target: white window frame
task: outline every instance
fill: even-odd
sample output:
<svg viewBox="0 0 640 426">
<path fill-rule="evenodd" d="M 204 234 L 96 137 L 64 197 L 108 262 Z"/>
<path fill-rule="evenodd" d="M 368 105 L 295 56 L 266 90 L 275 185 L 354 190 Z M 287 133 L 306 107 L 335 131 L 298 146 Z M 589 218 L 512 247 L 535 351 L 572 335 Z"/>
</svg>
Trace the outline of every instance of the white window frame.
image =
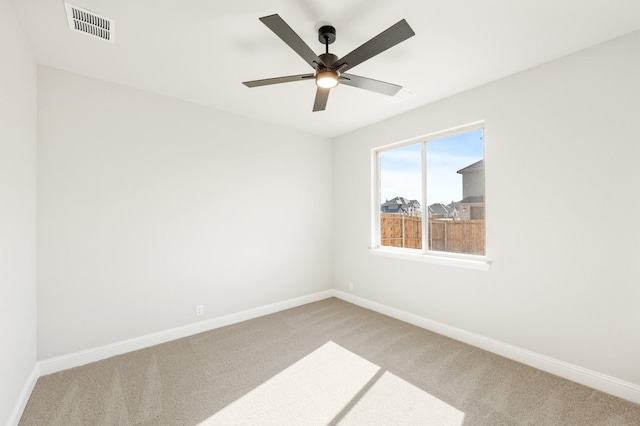
<svg viewBox="0 0 640 426">
<path fill-rule="evenodd" d="M 485 124 L 483 120 L 465 125 L 374 148 L 371 152 L 372 171 L 371 176 L 371 244 L 369 250 L 370 254 L 399 259 L 417 261 L 441 265 L 458 267 L 485 271 L 489 269 L 490 263 L 487 256 L 487 246 L 485 238 L 485 255 L 479 255 L 445 252 L 428 250 L 428 219 L 428 215 L 426 181 L 426 144 L 431 141 L 441 139 L 458 134 L 482 129 L 485 134 Z M 382 246 L 381 242 L 380 209 L 381 202 L 380 197 L 380 170 L 379 153 L 415 144 L 421 144 L 422 168 L 421 191 L 423 207 L 422 234 L 422 249 L 416 249 Z M 485 234 L 486 236 L 487 216 L 485 207 Z M 485 163 L 486 165 L 486 151 L 483 144 Z M 486 199 L 486 186 L 485 188 L 485 201 Z"/>
</svg>

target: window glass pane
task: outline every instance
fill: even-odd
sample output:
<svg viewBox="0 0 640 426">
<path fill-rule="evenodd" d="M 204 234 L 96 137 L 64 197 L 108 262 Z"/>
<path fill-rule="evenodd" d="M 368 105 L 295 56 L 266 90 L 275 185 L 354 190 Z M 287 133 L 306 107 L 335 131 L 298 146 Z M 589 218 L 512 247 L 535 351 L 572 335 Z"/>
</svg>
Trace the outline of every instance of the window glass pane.
<svg viewBox="0 0 640 426">
<path fill-rule="evenodd" d="M 379 153 L 380 210 L 381 246 L 400 247 L 418 249 L 422 249 L 422 214 L 421 185 L 422 177 L 421 154 L 422 144 L 415 144 Z"/>
<path fill-rule="evenodd" d="M 428 250 L 485 255 L 485 233 L 484 166 L 483 131 L 480 129 L 427 142 L 426 146 L 427 170 L 427 200 L 429 223 Z"/>
</svg>

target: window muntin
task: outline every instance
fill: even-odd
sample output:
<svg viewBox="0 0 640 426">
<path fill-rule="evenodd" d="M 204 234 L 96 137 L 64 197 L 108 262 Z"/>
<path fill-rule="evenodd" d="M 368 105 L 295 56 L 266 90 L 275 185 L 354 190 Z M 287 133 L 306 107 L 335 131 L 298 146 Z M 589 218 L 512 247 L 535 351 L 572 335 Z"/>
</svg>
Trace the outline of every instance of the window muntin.
<svg viewBox="0 0 640 426">
<path fill-rule="evenodd" d="M 476 125 L 430 136 L 374 151 L 377 168 L 376 183 L 377 202 L 374 206 L 377 221 L 375 246 L 419 250 L 425 253 L 476 255 L 485 256 L 484 141 L 484 132 L 481 125 Z"/>
</svg>

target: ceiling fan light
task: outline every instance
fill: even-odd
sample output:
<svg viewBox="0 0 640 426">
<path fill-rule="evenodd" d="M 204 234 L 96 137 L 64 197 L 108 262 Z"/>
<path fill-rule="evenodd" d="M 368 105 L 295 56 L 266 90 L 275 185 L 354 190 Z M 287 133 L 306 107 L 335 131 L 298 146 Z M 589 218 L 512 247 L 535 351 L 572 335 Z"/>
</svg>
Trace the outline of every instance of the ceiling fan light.
<svg viewBox="0 0 640 426">
<path fill-rule="evenodd" d="M 339 74 L 335 71 L 326 69 L 318 72 L 315 77 L 316 85 L 321 88 L 325 88 L 329 89 L 337 86 L 339 81 Z"/>
</svg>

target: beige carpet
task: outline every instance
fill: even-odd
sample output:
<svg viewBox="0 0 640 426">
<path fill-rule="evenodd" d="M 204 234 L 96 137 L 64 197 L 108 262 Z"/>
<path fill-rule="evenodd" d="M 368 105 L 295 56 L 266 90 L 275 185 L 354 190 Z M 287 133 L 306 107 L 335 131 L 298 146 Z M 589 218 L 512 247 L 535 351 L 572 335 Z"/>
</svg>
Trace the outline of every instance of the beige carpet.
<svg viewBox="0 0 640 426">
<path fill-rule="evenodd" d="M 494 425 L 640 425 L 640 406 L 568 381 L 422 329 L 336 299 L 329 299 L 39 378 L 19 425 L 178 425 L 182 426 L 211 425 L 426 425 L 451 426 Z"/>
</svg>

